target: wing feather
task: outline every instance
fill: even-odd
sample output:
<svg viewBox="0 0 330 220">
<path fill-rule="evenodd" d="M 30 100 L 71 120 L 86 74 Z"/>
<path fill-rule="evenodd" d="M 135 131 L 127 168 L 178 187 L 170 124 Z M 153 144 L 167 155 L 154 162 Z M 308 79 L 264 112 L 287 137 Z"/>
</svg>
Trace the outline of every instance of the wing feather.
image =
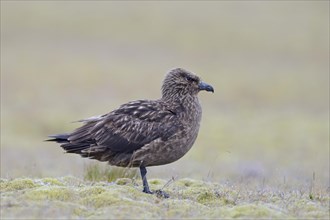
<svg viewBox="0 0 330 220">
<path fill-rule="evenodd" d="M 102 146 L 114 152 L 132 152 L 159 138 L 165 141 L 180 129 L 180 125 L 177 120 L 173 119 L 177 116 L 172 110 L 168 110 L 161 105 L 161 104 L 154 101 L 141 100 L 128 103 L 123 105 L 118 109 L 94 120 L 87 120 L 84 125 L 71 134 L 69 138 L 69 142 L 89 143 L 87 144 L 94 143 L 94 147 Z"/>
</svg>

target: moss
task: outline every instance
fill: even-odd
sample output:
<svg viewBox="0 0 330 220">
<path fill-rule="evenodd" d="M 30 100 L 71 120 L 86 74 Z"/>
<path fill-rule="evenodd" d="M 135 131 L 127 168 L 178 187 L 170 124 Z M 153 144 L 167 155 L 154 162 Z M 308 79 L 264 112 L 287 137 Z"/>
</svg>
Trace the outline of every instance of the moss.
<svg viewBox="0 0 330 220">
<path fill-rule="evenodd" d="M 119 193 L 115 191 L 106 191 L 99 194 L 95 194 L 84 198 L 82 200 L 82 204 L 90 206 L 97 208 L 108 206 L 111 206 L 118 203 L 122 203 L 124 201 L 121 197 Z M 127 204 L 129 204 L 128 202 Z"/>
<path fill-rule="evenodd" d="M 123 186 L 116 186 L 110 189 L 109 190 L 109 191 L 118 193 L 119 194 L 123 197 L 135 200 L 139 200 L 146 201 L 145 199 L 149 198 L 150 194 L 147 194 L 142 192 L 142 188 L 125 185 L 121 185 Z"/>
<path fill-rule="evenodd" d="M 205 182 L 192 179 L 188 178 L 183 178 L 185 179 L 181 179 L 175 182 L 175 183 L 177 186 L 188 187 L 199 187 L 204 186 L 208 183 Z"/>
<path fill-rule="evenodd" d="M 192 186 L 192 185 L 188 187 L 184 186 L 185 185 L 181 183 L 174 185 L 174 190 L 178 192 L 178 197 L 182 199 L 193 199 L 193 200 L 202 202 L 202 200 L 205 201 L 205 199 L 212 197 L 213 200 L 213 196 L 211 196 L 213 190 L 209 187 L 203 186 Z"/>
<path fill-rule="evenodd" d="M 64 176 L 66 177 L 62 177 L 59 179 L 62 183 L 63 182 L 64 185 L 77 186 L 83 186 L 87 183 L 82 180 L 76 177 L 72 176 Z"/>
<path fill-rule="evenodd" d="M 54 186 L 44 186 L 30 191 L 26 193 L 25 197 L 32 200 L 53 200 L 68 201 L 73 199 L 74 198 L 74 194 L 73 190 L 66 187 Z"/>
<path fill-rule="evenodd" d="M 114 182 L 118 185 L 127 185 L 132 184 L 132 180 L 128 178 L 120 178 L 118 179 Z"/>
<path fill-rule="evenodd" d="M 159 179 L 151 179 L 148 181 L 151 186 L 151 184 L 154 185 L 163 185 L 167 183 L 163 180 Z"/>
<path fill-rule="evenodd" d="M 325 191 L 317 195 L 322 201 L 311 201 L 308 197 L 308 193 L 303 195 L 289 191 L 277 191 L 271 189 L 260 192 L 254 188 L 244 188 L 201 181 L 197 181 L 190 179 L 180 180 L 171 184 L 164 190 L 170 194 L 170 199 L 162 199 L 152 195 L 141 192 L 141 185 L 137 186 L 126 184 L 127 179 L 117 179 L 119 185 L 114 182 L 110 183 L 105 181 L 93 183 L 70 177 L 55 179 L 49 178 L 33 180 L 34 187 L 19 190 L 5 191 L 1 192 L 1 218 L 38 218 L 42 219 L 46 217 L 78 219 L 102 218 L 113 219 L 146 219 L 211 218 L 240 218 L 244 219 L 251 218 L 326 218 L 328 214 L 328 206 L 329 198 Z M 152 190 L 158 189 L 168 181 L 155 178 L 149 182 Z M 5 190 L 5 184 L 19 182 L 23 180 L 9 181 L 4 179 L 0 182 Z M 63 183 L 63 187 L 56 184 Z"/>
<path fill-rule="evenodd" d="M 13 191 L 27 189 L 37 187 L 38 185 L 34 183 L 34 181 L 30 179 L 13 179 L 15 180 L 7 181 L 0 182 L 0 191 Z"/>
<path fill-rule="evenodd" d="M 325 208 L 321 209 L 321 203 L 316 202 L 308 200 L 304 200 L 300 199 L 296 201 L 295 201 L 289 209 L 291 211 L 297 213 L 301 213 L 299 214 L 310 218 L 321 218 L 323 217 L 325 212 L 328 211 L 328 212 L 330 211 Z"/>
<path fill-rule="evenodd" d="M 258 218 L 264 218 L 275 217 L 279 218 L 280 217 L 284 217 L 283 213 L 279 212 L 280 211 L 273 210 L 263 205 L 248 204 L 244 204 L 246 205 L 235 206 L 232 208 L 231 208 L 229 213 L 227 214 L 232 218 L 247 218 L 251 217 Z"/>
<path fill-rule="evenodd" d="M 202 193 L 198 195 L 196 201 L 197 199 L 197 202 L 204 204 L 206 204 L 210 202 L 212 200 L 216 199 L 215 195 L 211 192 L 202 192 Z"/>
<path fill-rule="evenodd" d="M 44 178 L 41 180 L 44 184 L 48 185 L 52 185 L 63 186 L 65 185 L 57 179 L 53 178 Z"/>
<path fill-rule="evenodd" d="M 166 199 L 168 200 L 163 200 L 160 204 L 160 206 L 163 210 L 164 208 L 167 210 L 165 214 L 165 218 L 171 218 L 169 219 L 176 218 L 185 218 L 189 217 L 198 218 L 204 218 L 209 214 L 207 214 L 210 210 L 210 208 L 199 203 L 195 202 L 191 200 L 171 199 Z"/>
<path fill-rule="evenodd" d="M 233 189 L 225 191 L 219 184 L 202 181 L 195 180 L 191 179 L 183 179 L 176 182 L 172 188 L 177 192 L 177 197 L 181 199 L 187 199 L 195 201 L 201 204 L 206 205 L 209 207 L 216 207 L 226 205 L 235 205 L 239 194 L 238 190 Z"/>
<path fill-rule="evenodd" d="M 100 194 L 106 191 L 105 187 L 97 186 L 93 186 L 91 187 L 85 187 L 82 189 L 80 189 L 79 195 L 82 197 L 92 196 Z"/>
<path fill-rule="evenodd" d="M 134 203 L 126 204 L 124 203 L 111 205 L 97 210 L 102 210 L 94 213 L 90 216 L 87 218 L 94 219 L 147 219 L 160 219 L 161 213 L 160 207 L 152 205 L 153 204 L 147 203 L 142 203 L 137 201 Z"/>
<path fill-rule="evenodd" d="M 81 217 L 85 217 L 91 215 L 91 213 L 88 209 L 79 207 L 77 207 L 73 209 L 73 212 L 72 210 L 73 215 L 79 216 L 79 219 L 81 219 Z"/>
</svg>

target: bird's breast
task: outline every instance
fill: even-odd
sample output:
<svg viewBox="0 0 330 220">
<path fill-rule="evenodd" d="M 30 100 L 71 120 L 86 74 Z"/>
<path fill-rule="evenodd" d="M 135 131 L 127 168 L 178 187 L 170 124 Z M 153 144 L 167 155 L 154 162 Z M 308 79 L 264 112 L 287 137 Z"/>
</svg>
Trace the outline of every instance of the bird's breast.
<svg viewBox="0 0 330 220">
<path fill-rule="evenodd" d="M 189 102 L 184 105 L 185 109 L 182 116 L 181 117 L 181 121 L 183 126 L 183 130 L 181 136 L 182 140 L 180 148 L 181 146 L 181 151 L 183 155 L 188 152 L 193 145 L 198 135 L 201 120 L 202 116 L 202 109 L 200 104 L 197 98 L 194 100 Z"/>
<path fill-rule="evenodd" d="M 196 98 L 190 101 L 187 101 L 182 104 L 184 110 L 182 112 L 181 119 L 183 124 L 189 127 L 194 127 L 199 128 L 200 120 L 201 122 L 202 113 L 202 109 L 198 99 Z"/>
<path fill-rule="evenodd" d="M 199 102 L 197 98 L 192 97 L 192 98 L 184 100 L 178 104 L 177 101 L 175 104 L 176 108 L 173 108 L 175 114 L 175 119 L 173 118 L 174 123 L 174 127 L 178 128 L 174 133 L 167 131 L 172 134 L 166 138 L 161 138 L 157 139 L 138 150 L 133 153 L 132 158 L 132 163 L 137 165 L 142 163 L 146 166 L 154 166 L 166 164 L 174 162 L 182 157 L 190 150 L 194 143 L 197 137 L 199 131 L 200 123 L 202 115 L 202 110 Z"/>
</svg>

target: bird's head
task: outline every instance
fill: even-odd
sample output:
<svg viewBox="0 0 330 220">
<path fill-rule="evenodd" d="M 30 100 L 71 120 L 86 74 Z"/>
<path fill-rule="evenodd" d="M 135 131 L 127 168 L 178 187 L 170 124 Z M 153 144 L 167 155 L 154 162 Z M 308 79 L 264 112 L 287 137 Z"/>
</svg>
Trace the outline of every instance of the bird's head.
<svg viewBox="0 0 330 220">
<path fill-rule="evenodd" d="M 214 92 L 214 90 L 212 86 L 202 81 L 201 80 L 197 75 L 193 74 L 193 73 L 181 68 L 177 68 L 170 70 L 167 74 L 163 82 L 162 89 L 162 93 L 163 97 L 169 98 L 182 95 L 191 95 L 193 96 L 198 94 L 198 92 L 204 90 L 210 92 Z"/>
</svg>

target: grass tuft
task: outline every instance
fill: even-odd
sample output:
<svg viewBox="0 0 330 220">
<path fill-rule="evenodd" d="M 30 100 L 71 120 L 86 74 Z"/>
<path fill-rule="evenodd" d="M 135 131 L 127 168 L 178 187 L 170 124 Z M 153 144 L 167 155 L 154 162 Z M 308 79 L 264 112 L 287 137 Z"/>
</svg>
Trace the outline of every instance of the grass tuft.
<svg viewBox="0 0 330 220">
<path fill-rule="evenodd" d="M 113 182 L 121 178 L 136 179 L 136 178 L 138 174 L 136 169 L 122 168 L 118 167 L 102 166 L 96 163 L 94 164 L 90 164 L 86 167 L 84 176 L 84 180 L 95 181 L 102 181 Z"/>
</svg>

